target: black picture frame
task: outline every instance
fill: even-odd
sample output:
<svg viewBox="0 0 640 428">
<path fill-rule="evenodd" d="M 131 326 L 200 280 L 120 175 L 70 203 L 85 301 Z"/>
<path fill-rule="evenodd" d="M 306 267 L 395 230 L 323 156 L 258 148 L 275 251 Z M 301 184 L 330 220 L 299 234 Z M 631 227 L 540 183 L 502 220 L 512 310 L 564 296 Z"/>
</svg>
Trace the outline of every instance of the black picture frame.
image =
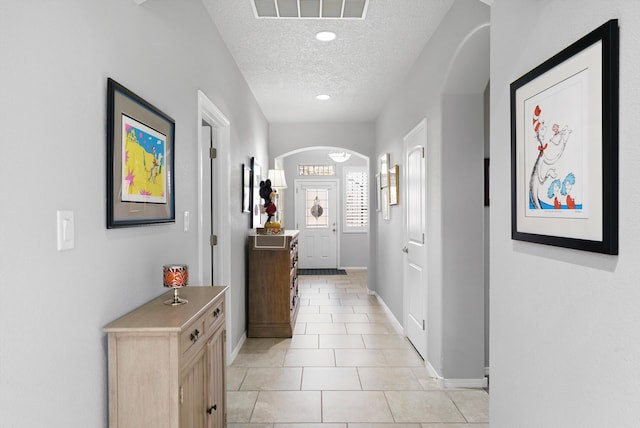
<svg viewBox="0 0 640 428">
<path fill-rule="evenodd" d="M 175 122 L 172 118 L 111 78 L 107 82 L 107 229 L 169 223 L 175 222 L 175 194 L 174 157 Z M 132 148 L 131 154 L 127 148 Z"/>
<path fill-rule="evenodd" d="M 488 158 L 484 158 L 484 206 L 489 207 L 490 205 L 490 194 L 489 190 L 490 176 L 490 159 Z"/>
<path fill-rule="evenodd" d="M 261 201 L 259 193 L 259 185 L 262 178 L 262 169 L 260 165 L 255 162 L 255 158 L 251 156 L 250 163 L 250 185 L 251 189 L 250 196 L 250 205 L 251 217 L 249 225 L 249 229 L 255 229 L 261 226 Z"/>
<path fill-rule="evenodd" d="M 612 19 L 516 80 L 510 85 L 511 137 L 512 239 L 613 255 L 618 254 L 618 120 L 619 98 L 619 35 L 618 20 Z"/>
</svg>

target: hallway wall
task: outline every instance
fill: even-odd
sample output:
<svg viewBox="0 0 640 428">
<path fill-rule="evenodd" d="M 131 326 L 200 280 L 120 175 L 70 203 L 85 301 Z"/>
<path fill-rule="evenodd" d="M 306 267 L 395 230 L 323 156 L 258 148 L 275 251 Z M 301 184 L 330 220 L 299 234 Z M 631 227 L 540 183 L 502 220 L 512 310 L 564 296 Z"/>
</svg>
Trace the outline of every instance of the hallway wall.
<svg viewBox="0 0 640 428">
<path fill-rule="evenodd" d="M 230 213 L 231 261 L 231 308 L 234 330 L 227 332 L 233 347 L 244 333 L 244 253 L 249 216 L 241 214 L 241 165 L 253 156 L 266 166 L 268 124 L 200 0 L 152 0 L 138 6 L 131 0 L 80 1 L 76 0 L 0 2 L 0 80 L 4 83 L 0 100 L 0 124 L 2 144 L 0 235 L 0 282 L 7 298 L 0 309 L 0 416 L 2 427 L 107 427 L 107 383 L 106 340 L 103 325 L 166 290 L 162 286 L 162 264 L 181 262 L 190 265 L 190 285 L 197 285 L 197 158 L 197 89 L 202 90 L 230 120 L 230 200 L 221 202 Z M 176 224 L 106 230 L 106 105 L 107 77 L 113 78 L 175 119 L 175 168 Z M 56 210 L 72 210 L 75 214 L 75 249 L 63 252 L 56 251 Z M 183 232 L 182 212 L 191 211 L 191 230 Z"/>
<path fill-rule="evenodd" d="M 640 49 L 640 2 L 625 0 L 549 0 L 533 2 L 529 0 L 494 0 L 491 13 L 491 190 L 491 423 L 491 427 L 552 428 L 636 427 L 640 425 L 640 335 L 639 286 L 640 232 L 639 211 L 640 150 L 636 137 L 640 134 Z M 619 214 L 619 256 L 610 256 L 511 240 L 509 85 L 516 79 L 612 18 L 618 18 L 620 27 Z"/>
<path fill-rule="evenodd" d="M 403 137 L 423 118 L 427 118 L 427 203 L 426 240 L 428 247 L 428 305 L 427 310 L 428 360 L 439 376 L 447 378 L 481 380 L 484 376 L 483 291 L 482 232 L 482 188 L 477 192 L 478 200 L 477 215 L 470 213 L 467 218 L 478 218 L 479 225 L 473 247 L 460 246 L 460 242 L 466 240 L 464 234 L 456 231 L 461 219 L 457 205 L 466 200 L 458 190 L 477 167 L 477 184 L 481 187 L 483 147 L 483 94 L 489 75 L 487 60 L 485 70 L 481 64 L 454 67 L 461 47 L 465 47 L 465 41 L 471 40 L 474 47 L 477 39 L 468 37 L 477 29 L 489 24 L 490 7 L 478 1 L 456 1 L 377 121 L 376 157 L 385 152 L 391 153 L 391 164 L 399 163 L 402 172 Z M 377 286 L 376 290 L 399 320 L 403 319 L 403 288 L 397 279 L 402 277 L 403 257 L 402 205 L 391 207 L 391 221 L 384 221 L 379 214 L 377 220 L 377 260 L 385 260 L 376 266 Z M 477 106 L 475 119 L 468 121 L 474 114 L 467 109 L 462 120 L 446 119 L 445 102 L 453 108 L 457 105 L 457 94 L 470 94 L 475 90 L 471 104 Z M 468 274 L 461 272 L 469 254 L 476 254 L 480 259 L 469 264 Z M 472 192 L 476 182 L 471 181 L 464 193 Z M 459 152 L 469 144 L 477 150 Z M 478 166 L 466 170 L 476 157 Z M 462 166 L 456 156 L 465 154 Z M 477 74 L 468 78 L 469 70 L 473 70 Z M 488 46 L 488 36 L 484 43 L 485 53 Z M 446 142 L 453 146 L 444 149 Z M 470 56 L 463 56 L 462 64 Z"/>
</svg>

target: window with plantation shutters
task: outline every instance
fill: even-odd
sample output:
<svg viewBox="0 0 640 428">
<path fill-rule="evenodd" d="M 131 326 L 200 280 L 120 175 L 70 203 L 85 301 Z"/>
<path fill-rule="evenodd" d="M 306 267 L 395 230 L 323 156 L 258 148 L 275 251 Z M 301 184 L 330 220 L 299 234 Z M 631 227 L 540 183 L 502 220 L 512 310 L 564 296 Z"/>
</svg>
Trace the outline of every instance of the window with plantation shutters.
<svg viewBox="0 0 640 428">
<path fill-rule="evenodd" d="M 352 232 L 367 232 L 368 228 L 368 174 L 365 168 L 357 168 L 345 167 L 343 171 L 344 173 L 345 200 L 344 207 L 344 214 L 345 218 L 343 232 L 347 233 Z"/>
</svg>

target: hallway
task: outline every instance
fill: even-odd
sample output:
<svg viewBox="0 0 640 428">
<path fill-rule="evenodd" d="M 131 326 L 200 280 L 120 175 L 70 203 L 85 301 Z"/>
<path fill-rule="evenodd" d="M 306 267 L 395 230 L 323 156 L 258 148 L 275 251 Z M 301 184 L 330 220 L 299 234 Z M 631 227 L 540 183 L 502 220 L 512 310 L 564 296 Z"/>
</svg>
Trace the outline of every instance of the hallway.
<svg viewBox="0 0 640 428">
<path fill-rule="evenodd" d="M 232 365 L 227 369 L 227 419 L 229 428 L 361 428 L 365 427 L 430 428 L 489 428 L 488 394 L 484 390 L 440 388 L 435 379 L 429 377 L 423 361 L 410 344 L 399 332 L 400 327 L 375 297 L 368 295 L 366 288 L 366 270 L 351 270 L 346 275 L 323 276 L 299 276 L 300 310 L 292 339 L 247 339 Z"/>
</svg>

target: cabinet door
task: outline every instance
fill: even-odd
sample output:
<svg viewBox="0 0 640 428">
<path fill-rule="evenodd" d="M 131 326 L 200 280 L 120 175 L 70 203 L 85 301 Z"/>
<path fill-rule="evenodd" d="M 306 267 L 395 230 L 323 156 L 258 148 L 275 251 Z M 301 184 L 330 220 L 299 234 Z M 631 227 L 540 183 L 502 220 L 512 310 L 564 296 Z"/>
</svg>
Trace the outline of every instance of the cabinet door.
<svg viewBox="0 0 640 428">
<path fill-rule="evenodd" d="M 207 412 L 209 416 L 208 428 L 224 428 L 226 425 L 226 414 L 225 397 L 226 393 L 225 382 L 225 332 L 224 328 L 220 328 L 213 336 L 207 344 L 208 360 L 208 373 L 209 377 L 208 382 L 209 391 L 207 407 Z"/>
<path fill-rule="evenodd" d="M 207 391 L 206 379 L 207 361 L 207 349 L 203 348 L 185 373 L 182 379 L 180 389 L 180 428 L 206 428 L 207 417 L 205 403 Z"/>
</svg>

